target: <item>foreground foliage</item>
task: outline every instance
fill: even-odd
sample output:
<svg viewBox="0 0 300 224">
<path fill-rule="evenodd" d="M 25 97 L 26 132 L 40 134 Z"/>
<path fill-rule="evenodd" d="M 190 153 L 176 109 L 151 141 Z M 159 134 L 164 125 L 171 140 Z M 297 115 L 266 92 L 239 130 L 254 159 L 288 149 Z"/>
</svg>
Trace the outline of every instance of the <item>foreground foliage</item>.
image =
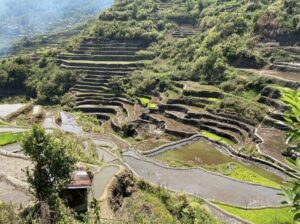
<svg viewBox="0 0 300 224">
<path fill-rule="evenodd" d="M 173 223 L 171 224 L 180 223 L 192 224 L 208 223 L 213 224 L 219 222 L 212 217 L 207 210 L 203 207 L 203 203 L 199 199 L 190 198 L 183 194 L 172 194 L 163 188 L 159 187 L 155 187 L 143 181 L 139 181 L 138 186 L 140 190 L 136 194 L 134 200 L 129 202 L 127 205 L 129 208 L 128 214 L 132 220 L 133 219 L 135 223 Z"/>
<path fill-rule="evenodd" d="M 299 90 L 295 91 L 282 91 L 282 99 L 288 108 L 285 115 L 285 118 L 287 122 L 292 128 L 290 132 L 289 131 L 290 141 L 296 142 L 296 149 L 299 154 L 300 150 L 300 103 L 299 105 L 300 99 L 300 91 Z M 294 220 L 300 223 L 300 180 L 295 180 L 292 182 L 293 186 L 292 188 L 283 188 L 283 194 L 287 200 L 282 203 L 286 204 L 289 203 L 293 205 Z M 296 165 L 300 170 L 300 160 L 299 155 L 295 160 Z"/>
<path fill-rule="evenodd" d="M 70 154 L 68 142 L 62 140 L 45 133 L 45 130 L 37 126 L 34 126 L 32 132 L 24 135 L 22 143 L 23 149 L 26 155 L 28 155 L 34 162 L 34 166 L 33 170 L 27 170 L 26 172 L 31 190 L 38 202 L 35 209 L 38 214 L 34 215 L 43 220 L 47 220 L 51 223 L 61 222 L 69 218 L 62 213 L 65 209 L 59 197 L 61 192 L 71 180 L 71 175 L 75 168 L 75 158 Z"/>
</svg>

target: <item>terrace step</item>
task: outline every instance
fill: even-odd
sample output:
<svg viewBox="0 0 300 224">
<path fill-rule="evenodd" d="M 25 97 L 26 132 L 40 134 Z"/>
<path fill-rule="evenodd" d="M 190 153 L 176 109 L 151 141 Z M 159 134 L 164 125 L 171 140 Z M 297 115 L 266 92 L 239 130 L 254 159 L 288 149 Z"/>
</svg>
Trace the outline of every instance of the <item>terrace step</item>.
<svg viewBox="0 0 300 224">
<path fill-rule="evenodd" d="M 182 104 L 184 107 L 186 104 L 187 108 L 189 106 L 196 106 L 200 108 L 205 108 L 207 105 L 200 99 L 202 98 L 195 98 L 196 100 L 193 104 L 191 99 L 189 102 L 187 99 L 169 99 L 167 100 L 167 104 Z"/>
<path fill-rule="evenodd" d="M 264 104 L 268 106 L 272 107 L 279 111 L 284 111 L 286 107 L 281 101 L 269 98 L 270 97 L 261 96 L 258 100 L 259 103 Z"/>
<path fill-rule="evenodd" d="M 243 123 L 247 125 L 254 126 L 252 127 L 256 126 L 256 122 L 255 122 L 251 120 L 249 120 L 238 115 L 233 113 L 230 113 L 222 111 L 217 111 L 209 109 L 208 108 L 208 112 L 210 112 L 212 114 L 222 117 L 231 119 L 236 120 Z"/>
<path fill-rule="evenodd" d="M 183 117 L 181 117 L 176 114 L 172 114 L 165 112 L 165 114 L 169 117 L 178 121 L 179 122 L 183 123 L 187 123 L 192 126 L 197 127 L 201 129 L 203 127 L 207 129 L 209 127 L 217 128 L 221 130 L 230 134 L 230 135 L 234 137 L 230 139 L 235 139 L 239 142 L 241 142 L 245 141 L 248 136 L 248 133 L 244 130 L 239 128 L 239 127 L 231 125 L 227 123 L 224 123 L 216 121 L 212 119 L 203 118 L 203 117 L 199 119 L 191 119 Z"/>
<path fill-rule="evenodd" d="M 87 105 L 99 105 L 102 103 L 98 100 L 90 99 L 83 99 L 85 100 L 81 100 L 77 101 L 76 99 L 76 106 Z"/>
<path fill-rule="evenodd" d="M 117 114 L 117 110 L 113 107 L 102 106 L 92 105 L 82 105 L 74 107 L 75 110 L 79 110 L 86 113 L 106 113 L 115 114 L 115 115 Z"/>
<path fill-rule="evenodd" d="M 90 90 L 95 90 L 106 91 L 110 91 L 110 88 L 104 87 L 106 86 L 94 85 L 85 85 L 77 84 L 71 89 L 75 89 Z"/>
<path fill-rule="evenodd" d="M 268 116 L 266 116 L 263 121 L 263 124 L 267 126 L 269 126 L 285 131 L 289 131 L 290 129 L 290 128 L 286 123 L 273 118 Z"/>
<path fill-rule="evenodd" d="M 137 47 L 123 47 L 107 46 L 99 47 L 93 46 L 87 47 L 89 46 L 80 46 L 73 50 L 76 51 L 84 51 L 95 52 L 99 51 L 112 52 L 129 51 L 132 52 L 137 52 L 142 50 L 145 48 Z"/>
<path fill-rule="evenodd" d="M 62 64 L 61 67 L 61 68 L 65 69 L 78 70 L 86 74 L 90 74 L 102 76 L 126 75 L 134 70 L 133 68 L 112 68 L 96 67 L 82 66 L 66 65 Z"/>
<path fill-rule="evenodd" d="M 83 42 L 78 46 L 81 47 L 88 47 L 101 48 L 105 47 L 120 48 L 127 48 L 140 49 L 144 47 L 139 43 L 116 43 L 118 42 L 112 43 L 107 43 L 91 41 L 89 42 Z"/>
<path fill-rule="evenodd" d="M 113 69 L 109 69 L 101 70 L 96 69 L 92 70 L 83 70 L 81 71 L 85 73 L 83 74 L 90 75 L 96 77 L 102 76 L 100 77 L 103 78 L 111 78 L 111 76 L 124 76 L 129 75 L 127 74 L 133 70 L 131 69 L 122 69 L 122 71 Z"/>
<path fill-rule="evenodd" d="M 243 131 L 247 133 L 248 134 L 244 136 L 247 136 L 252 137 L 254 132 L 254 127 L 250 126 L 249 125 L 239 121 L 233 119 L 227 118 L 213 114 L 209 113 L 190 113 L 189 111 L 188 116 L 189 118 L 200 119 L 204 118 L 205 119 L 209 119 L 215 121 L 217 121 L 224 124 L 229 124 L 243 130 Z"/>
<path fill-rule="evenodd" d="M 217 128 L 228 132 L 234 133 L 235 136 L 244 141 L 245 141 L 248 136 L 248 132 L 244 131 L 246 130 L 241 129 L 238 127 L 224 123 L 216 121 L 209 119 L 202 119 L 204 118 L 200 119 L 200 122 L 205 125 L 208 126 L 216 127 Z"/>
<path fill-rule="evenodd" d="M 82 85 L 91 86 L 96 86 L 94 87 L 100 86 L 107 87 L 105 88 L 109 87 L 108 80 L 98 80 L 92 79 L 90 80 L 85 80 L 79 81 L 75 84 L 77 85 L 81 85 L 84 86 Z"/>
<path fill-rule="evenodd" d="M 117 65 L 106 66 L 102 64 L 85 63 L 73 62 L 74 63 L 70 62 L 68 63 L 64 63 L 60 66 L 63 68 L 70 69 L 85 70 L 98 71 L 105 72 L 103 71 L 121 72 L 129 72 L 139 68 L 140 67 L 135 66 L 123 65 L 125 66 L 120 66 L 116 64 Z"/>
<path fill-rule="evenodd" d="M 111 93 L 107 93 L 91 92 L 86 92 L 82 93 L 76 93 L 76 98 L 89 97 L 120 97 L 122 96 Z"/>
<path fill-rule="evenodd" d="M 96 116 L 98 120 L 102 120 L 107 121 L 111 119 L 112 114 L 110 113 L 103 113 L 94 112 L 90 113 L 85 113 L 89 115 Z"/>
<path fill-rule="evenodd" d="M 102 51 L 97 50 L 93 50 L 89 49 L 90 50 L 76 50 L 70 51 L 74 54 L 82 54 L 99 55 L 115 55 L 132 56 L 136 54 L 136 51 L 123 50 L 124 49 L 117 51 L 118 50 L 112 51 L 106 51 L 102 50 Z"/>
<path fill-rule="evenodd" d="M 148 57 L 137 55 L 88 55 L 90 54 L 74 55 L 62 54 L 56 57 L 59 59 L 64 60 L 77 60 L 96 61 L 134 61 L 150 59 Z"/>
<path fill-rule="evenodd" d="M 235 133 L 229 132 L 231 131 L 221 129 L 217 127 L 214 127 L 206 125 L 201 125 L 201 130 L 207 131 L 217 135 L 225 138 L 230 140 L 236 144 L 241 144 L 241 141 L 239 137 L 237 137 Z"/>
<path fill-rule="evenodd" d="M 117 69 L 128 68 L 134 69 L 145 66 L 143 62 L 117 62 L 113 63 L 105 62 L 84 61 L 80 60 L 81 61 L 75 61 L 61 60 L 64 65 L 75 66 L 85 66 L 101 68 L 119 68 Z"/>
<path fill-rule="evenodd" d="M 105 77 L 105 76 L 98 77 L 100 76 L 95 76 L 85 75 L 82 79 L 83 82 L 99 82 L 108 83 L 111 79 L 111 77 L 109 76 Z"/>
<path fill-rule="evenodd" d="M 195 127 L 190 125 L 184 124 L 171 118 L 169 118 L 161 114 L 151 114 L 152 117 L 165 123 L 167 127 L 167 128 L 172 130 L 185 132 L 196 133 L 199 131 L 199 128 Z"/>
<path fill-rule="evenodd" d="M 292 72 L 296 72 L 299 73 L 300 71 L 300 63 L 296 62 L 292 63 L 291 61 L 291 63 L 287 62 L 277 62 L 279 63 L 275 63 L 270 66 L 272 70 L 273 69 L 276 69 L 282 71 Z"/>
</svg>

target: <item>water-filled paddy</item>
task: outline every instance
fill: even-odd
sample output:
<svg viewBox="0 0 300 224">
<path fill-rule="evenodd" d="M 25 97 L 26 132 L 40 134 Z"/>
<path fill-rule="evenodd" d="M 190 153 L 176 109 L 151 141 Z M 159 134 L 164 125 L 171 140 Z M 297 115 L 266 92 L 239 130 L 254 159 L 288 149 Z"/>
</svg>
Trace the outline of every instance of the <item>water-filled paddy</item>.
<svg viewBox="0 0 300 224">
<path fill-rule="evenodd" d="M 99 199 L 102 195 L 104 192 L 105 188 L 114 175 L 119 171 L 119 167 L 115 166 L 104 166 L 106 167 L 102 167 L 100 171 L 95 174 L 92 185 L 93 197 L 97 199 Z"/>
<path fill-rule="evenodd" d="M 279 187 L 279 184 L 282 184 L 283 180 L 282 178 L 260 167 L 251 164 L 245 163 L 237 159 L 225 154 L 218 150 L 214 144 L 210 142 L 206 141 L 198 141 L 193 143 L 185 145 L 179 148 L 169 150 L 162 153 L 156 156 L 156 158 L 163 162 L 164 162 L 171 166 L 188 167 L 201 167 L 209 170 L 227 175 L 233 178 L 241 180 L 250 182 L 257 183 L 268 186 Z"/>
</svg>

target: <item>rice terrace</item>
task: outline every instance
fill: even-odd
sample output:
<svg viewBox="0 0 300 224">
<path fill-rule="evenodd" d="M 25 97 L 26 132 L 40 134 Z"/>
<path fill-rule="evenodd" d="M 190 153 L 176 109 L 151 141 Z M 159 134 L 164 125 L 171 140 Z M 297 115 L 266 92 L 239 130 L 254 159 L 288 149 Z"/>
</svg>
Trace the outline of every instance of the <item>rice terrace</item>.
<svg viewBox="0 0 300 224">
<path fill-rule="evenodd" d="M 70 1 L 0 0 L 0 215 L 0 224 L 75 224 L 79 223 L 178 224 L 295 224 L 300 222 L 300 2 L 296 0 L 85 0 Z"/>
</svg>

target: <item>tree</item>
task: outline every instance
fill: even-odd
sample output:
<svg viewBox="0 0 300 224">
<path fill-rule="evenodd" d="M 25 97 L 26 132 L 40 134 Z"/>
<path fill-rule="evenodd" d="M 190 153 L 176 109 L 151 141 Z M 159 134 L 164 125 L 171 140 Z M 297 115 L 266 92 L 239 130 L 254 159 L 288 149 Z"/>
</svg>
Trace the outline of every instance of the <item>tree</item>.
<svg viewBox="0 0 300 224">
<path fill-rule="evenodd" d="M 198 10 L 200 14 L 202 12 L 204 8 L 204 4 L 203 0 L 199 0 L 198 3 Z"/>
<path fill-rule="evenodd" d="M 44 129 L 34 125 L 32 132 L 25 134 L 22 140 L 22 144 L 25 154 L 31 158 L 34 163 L 34 169 L 26 171 L 29 184 L 33 193 L 36 197 L 41 208 L 46 204 L 52 214 L 50 214 L 51 220 L 56 220 L 60 218 L 61 211 L 57 211 L 62 207 L 59 197 L 59 194 L 70 181 L 73 170 L 74 172 L 76 160 L 69 152 L 68 142 L 64 141 L 61 139 L 56 138 L 49 134 L 46 134 Z"/>
</svg>

